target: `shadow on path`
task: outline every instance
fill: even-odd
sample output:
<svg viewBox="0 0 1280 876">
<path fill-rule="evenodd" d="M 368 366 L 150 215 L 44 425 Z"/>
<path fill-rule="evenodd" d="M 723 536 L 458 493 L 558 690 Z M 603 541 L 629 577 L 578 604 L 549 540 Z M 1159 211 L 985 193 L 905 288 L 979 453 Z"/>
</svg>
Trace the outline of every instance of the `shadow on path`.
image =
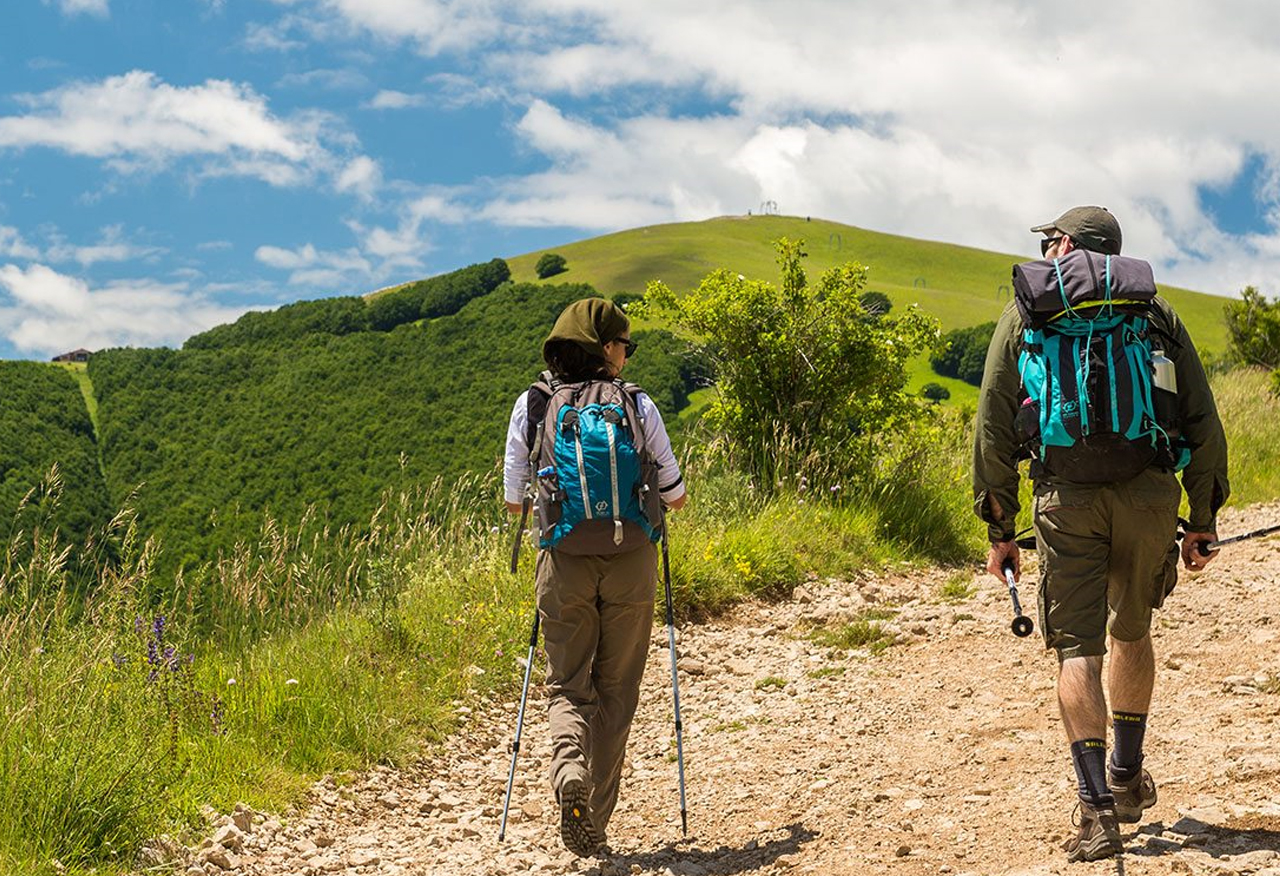
<svg viewBox="0 0 1280 876">
<path fill-rule="evenodd" d="M 672 866 L 674 861 L 684 865 L 693 864 L 708 876 L 730 876 L 759 870 L 776 862 L 780 857 L 797 853 L 803 844 L 818 837 L 818 833 L 800 824 L 787 825 L 788 836 L 751 847 L 751 843 L 739 848 L 721 846 L 713 850 L 675 843 L 653 852 L 609 855 L 599 864 L 582 872 L 584 876 L 602 876 L 607 872 L 628 872 L 633 865 L 638 865 L 644 870 L 659 871 Z"/>
<path fill-rule="evenodd" d="M 1159 857 L 1178 853 L 1185 848 L 1196 849 L 1216 858 L 1244 855 L 1262 851 L 1280 853 L 1280 818 L 1273 816 L 1250 815 L 1230 819 L 1224 825 L 1212 825 L 1187 816 L 1166 829 L 1185 838 L 1179 841 L 1173 841 L 1161 835 L 1166 830 L 1159 823 L 1144 828 L 1138 832 L 1154 834 L 1145 846 L 1132 849 L 1126 853 L 1139 857 Z"/>
</svg>

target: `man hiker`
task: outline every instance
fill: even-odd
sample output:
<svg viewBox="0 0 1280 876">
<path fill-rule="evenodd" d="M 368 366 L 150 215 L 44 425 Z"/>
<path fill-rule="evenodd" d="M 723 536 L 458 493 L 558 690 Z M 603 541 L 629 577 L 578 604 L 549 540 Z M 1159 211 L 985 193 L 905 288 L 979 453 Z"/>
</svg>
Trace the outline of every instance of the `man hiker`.
<svg viewBox="0 0 1280 876">
<path fill-rule="evenodd" d="M 686 504 L 685 488 L 660 414 L 648 395 L 618 377 L 635 348 L 627 315 L 611 301 L 593 298 L 573 302 L 561 313 L 542 349 L 549 370 L 514 403 L 506 443 L 504 487 L 508 510 L 521 514 L 524 502 L 535 492 L 540 550 L 536 561 L 536 594 L 548 664 L 549 712 L 552 741 L 551 780 L 559 808 L 562 839 L 569 850 L 584 858 L 599 851 L 618 798 L 625 748 L 638 700 L 652 626 L 657 577 L 656 541 L 662 532 L 664 507 L 676 510 Z"/>
<path fill-rule="evenodd" d="M 1148 263 L 1121 257 L 1121 230 L 1117 219 L 1103 207 L 1081 206 L 1030 230 L 1040 234 L 1043 260 L 1014 267 L 1015 299 L 1004 309 L 989 346 L 977 413 L 974 466 L 975 511 L 989 528 L 988 570 L 1002 580 L 1005 563 L 1021 571 L 1014 523 L 1020 509 L 1018 460 L 1029 457 L 1034 497 L 1032 516 L 1040 562 L 1039 614 L 1044 640 L 1059 656 L 1058 700 L 1079 788 L 1079 832 L 1064 844 L 1070 861 L 1101 859 L 1123 851 L 1118 822 L 1136 823 L 1157 798 L 1155 783 L 1143 765 L 1143 745 L 1154 681 L 1150 618 L 1177 581 L 1178 471 L 1190 506 L 1180 554 L 1185 567 L 1198 572 L 1213 558 L 1199 549 L 1215 538 L 1215 515 L 1229 494 L 1225 437 L 1208 382 L 1192 340 L 1170 304 L 1157 296 Z M 1107 681 L 1115 746 L 1108 761 L 1106 745 L 1107 700 L 1102 685 L 1103 656 L 1111 647 Z"/>
</svg>

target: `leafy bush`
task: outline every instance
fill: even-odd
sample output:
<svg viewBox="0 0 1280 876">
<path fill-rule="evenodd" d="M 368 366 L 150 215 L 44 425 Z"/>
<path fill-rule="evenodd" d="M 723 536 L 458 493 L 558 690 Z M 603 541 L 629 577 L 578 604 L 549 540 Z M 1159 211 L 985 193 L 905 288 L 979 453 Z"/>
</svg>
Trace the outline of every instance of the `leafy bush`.
<svg viewBox="0 0 1280 876">
<path fill-rule="evenodd" d="M 929 382 L 920 388 L 920 396 L 934 403 L 939 403 L 950 398 L 951 394 L 947 388 L 936 382 Z"/>
<path fill-rule="evenodd" d="M 952 330 L 942 336 L 943 344 L 930 357 L 930 363 L 934 371 L 943 376 L 959 379 L 975 386 L 980 386 L 985 365 L 986 352 L 995 329 L 995 322 L 988 322 L 975 326 Z"/>
<path fill-rule="evenodd" d="M 888 314 L 892 308 L 892 303 L 886 294 L 874 290 L 863 293 L 859 298 L 859 302 L 866 313 L 874 319 Z"/>
<path fill-rule="evenodd" d="M 1228 354 L 1236 364 L 1256 366 L 1274 370 L 1280 368 L 1280 298 L 1270 301 L 1254 287 L 1248 285 L 1242 292 L 1241 300 L 1228 302 L 1224 307 L 1224 313 L 1228 336 Z"/>
<path fill-rule="evenodd" d="M 874 440 L 884 433 L 906 427 L 919 416 L 919 406 L 906 394 L 907 361 L 937 340 L 937 323 L 913 307 L 900 317 L 863 320 L 859 299 L 866 276 L 864 267 L 851 262 L 825 272 L 816 284 L 809 284 L 800 262 L 805 256 L 802 243 L 782 239 L 776 242 L 781 285 L 746 279 L 736 273 L 721 269 L 707 276 L 695 291 L 679 299 L 662 282 L 649 285 L 644 311 L 663 315 L 713 363 L 719 394 L 708 415 L 712 425 L 723 432 L 748 469 L 770 484 L 778 467 L 780 441 L 802 457 L 817 450 L 847 460 L 852 469 L 864 467 L 874 455 Z"/>
<path fill-rule="evenodd" d="M 537 276 L 541 279 L 545 279 L 563 272 L 567 270 L 567 263 L 564 257 L 555 253 L 545 253 L 539 259 L 536 264 L 535 269 Z"/>
</svg>

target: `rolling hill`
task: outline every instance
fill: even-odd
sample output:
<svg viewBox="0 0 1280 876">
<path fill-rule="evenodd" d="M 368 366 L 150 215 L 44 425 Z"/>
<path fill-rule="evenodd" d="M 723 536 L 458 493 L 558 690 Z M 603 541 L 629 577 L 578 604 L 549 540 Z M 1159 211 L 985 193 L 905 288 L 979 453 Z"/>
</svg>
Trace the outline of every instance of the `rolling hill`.
<svg viewBox="0 0 1280 876">
<path fill-rule="evenodd" d="M 605 235 L 508 258 L 513 280 L 545 283 L 576 282 L 588 284 L 606 294 L 643 292 L 649 280 L 661 280 L 678 292 L 693 289 L 708 272 L 723 267 L 757 279 L 777 279 L 772 241 L 782 236 L 806 240 L 811 275 L 846 261 L 858 261 L 869 268 L 868 289 L 884 292 L 898 307 L 913 302 L 940 319 L 944 331 L 995 320 L 1010 295 L 1011 265 L 1032 258 L 1030 234 L 1028 253 L 1013 255 L 871 231 L 827 220 L 782 216 L 728 216 L 703 221 L 650 226 Z M 1161 284 L 1160 293 L 1177 308 L 1201 351 L 1220 353 L 1226 348 L 1226 333 L 1222 318 L 1224 298 Z M 937 376 L 921 358 L 912 372 L 915 387 L 932 380 L 950 388 L 954 402 L 976 401 L 976 389 L 960 381 Z M 533 266 L 546 251 L 566 257 L 567 272 L 539 281 Z"/>
</svg>

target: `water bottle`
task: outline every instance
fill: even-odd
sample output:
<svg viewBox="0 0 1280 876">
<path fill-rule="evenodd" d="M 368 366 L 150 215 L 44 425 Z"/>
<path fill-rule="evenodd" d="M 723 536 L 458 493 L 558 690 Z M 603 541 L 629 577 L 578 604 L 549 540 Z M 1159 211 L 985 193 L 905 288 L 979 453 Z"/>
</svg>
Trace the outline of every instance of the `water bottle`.
<svg viewBox="0 0 1280 876">
<path fill-rule="evenodd" d="M 1178 434 L 1178 414 L 1176 369 L 1174 364 L 1165 354 L 1163 350 L 1157 349 L 1152 352 L 1153 386 L 1153 397 L 1154 411 L 1157 422 L 1171 438 Z"/>
<path fill-rule="evenodd" d="M 1173 394 L 1177 394 L 1177 382 L 1175 365 L 1165 354 L 1163 350 L 1157 349 L 1152 353 L 1153 383 L 1155 387 Z"/>
</svg>

